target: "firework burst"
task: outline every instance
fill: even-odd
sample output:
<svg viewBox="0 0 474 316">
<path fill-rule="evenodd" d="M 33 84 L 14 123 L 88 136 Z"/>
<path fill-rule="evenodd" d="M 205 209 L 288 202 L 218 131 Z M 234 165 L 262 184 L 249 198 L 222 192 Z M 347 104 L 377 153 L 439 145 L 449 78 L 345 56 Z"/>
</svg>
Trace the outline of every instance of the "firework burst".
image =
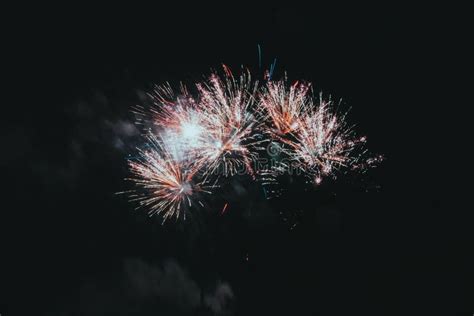
<svg viewBox="0 0 474 316">
<path fill-rule="evenodd" d="M 311 99 L 309 95 L 310 85 L 308 84 L 296 82 L 289 87 L 284 79 L 280 81 L 270 81 L 262 90 L 260 94 L 260 104 L 265 111 L 269 125 L 267 131 L 271 136 L 280 140 L 284 140 L 284 136 L 293 133 L 299 129 L 301 116 L 307 112 L 310 108 Z"/>
<path fill-rule="evenodd" d="M 363 147 L 366 141 L 366 137 L 356 137 L 351 127 L 347 126 L 345 119 L 345 115 L 339 116 L 333 111 L 333 101 L 324 101 L 320 95 L 320 103 L 300 118 L 298 131 L 294 134 L 294 141 L 286 142 L 292 145 L 289 151 L 290 156 L 297 166 L 304 170 L 307 174 L 313 178 L 315 184 L 320 184 L 323 178 L 327 176 L 336 177 L 337 171 L 343 168 L 349 168 L 353 169 L 357 168 L 359 163 L 363 163 L 364 152 Z"/>
<path fill-rule="evenodd" d="M 129 166 L 133 177 L 129 179 L 133 181 L 137 187 L 132 196 L 132 200 L 138 201 L 140 206 L 148 208 L 150 215 L 157 214 L 161 214 L 164 220 L 174 217 L 178 218 L 182 215 L 186 218 L 186 213 L 185 209 L 191 206 L 193 202 L 197 202 L 202 205 L 198 198 L 199 194 L 204 192 L 209 193 L 204 182 L 196 181 L 196 169 L 193 165 L 186 162 L 177 161 L 163 142 L 151 134 L 148 138 L 151 146 L 146 150 L 140 150 L 138 160 L 129 160 Z"/>
<path fill-rule="evenodd" d="M 242 171 L 252 175 L 254 173 L 251 162 L 257 160 L 256 146 L 262 142 L 258 140 L 257 128 L 261 123 L 259 117 L 255 99 L 257 84 L 252 82 L 249 74 L 245 74 L 235 79 L 229 71 L 227 76 L 223 79 L 214 74 L 206 83 L 197 85 L 200 96 L 200 108 L 203 114 L 202 121 L 206 131 L 205 141 L 201 142 L 200 151 L 203 164 L 208 166 L 206 173 L 213 173 L 220 172 L 225 176 L 233 175 Z"/>
<path fill-rule="evenodd" d="M 227 177 L 244 173 L 256 180 L 256 173 L 263 184 L 274 184 L 278 175 L 283 172 L 292 174 L 294 170 L 302 171 L 319 185 L 324 177 L 335 177 L 342 168 L 362 171 L 380 161 L 382 157 L 366 158 L 364 147 L 366 137 L 356 137 L 351 127 L 346 124 L 345 115 L 338 115 L 333 109 L 333 102 L 314 98 L 310 84 L 297 82 L 289 86 L 286 80 L 268 81 L 262 86 L 252 79 L 248 71 L 236 78 L 224 65 L 225 75 L 221 76 L 215 73 L 205 80 L 196 84 L 195 95 L 190 94 L 185 86 L 181 86 L 180 92 L 176 95 L 168 85 L 156 88 L 152 95 L 155 106 L 148 114 L 140 107 L 141 118 L 150 117 L 153 131 L 149 137 L 151 146 L 146 150 L 139 151 L 139 159 L 129 163 L 137 189 L 132 197 L 149 210 L 150 214 L 162 214 L 164 220 L 174 217 L 179 218 L 194 203 L 200 203 L 199 198 L 201 192 L 209 193 L 221 176 Z M 278 160 L 277 164 L 261 168 L 260 155 L 264 148 L 262 143 L 268 143 L 266 149 L 271 161 Z M 212 180 L 213 186 L 207 186 Z"/>
</svg>

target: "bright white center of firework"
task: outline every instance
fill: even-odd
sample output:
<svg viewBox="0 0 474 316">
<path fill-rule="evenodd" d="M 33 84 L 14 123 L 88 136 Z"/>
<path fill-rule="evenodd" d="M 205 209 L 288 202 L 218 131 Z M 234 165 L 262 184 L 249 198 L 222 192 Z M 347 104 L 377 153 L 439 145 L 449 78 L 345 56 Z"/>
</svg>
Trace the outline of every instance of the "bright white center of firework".
<svg viewBox="0 0 474 316">
<path fill-rule="evenodd" d="M 188 183 L 186 182 L 181 185 L 181 192 L 182 192 L 187 195 L 192 194 L 192 186 Z"/>
<path fill-rule="evenodd" d="M 195 142 L 197 142 L 202 132 L 202 128 L 197 124 L 192 122 L 186 122 L 181 125 L 181 133 L 183 137 L 186 141 Z"/>
<path fill-rule="evenodd" d="M 215 143 L 214 144 L 216 148 L 221 148 L 222 146 L 222 142 L 220 141 L 215 141 Z"/>
</svg>

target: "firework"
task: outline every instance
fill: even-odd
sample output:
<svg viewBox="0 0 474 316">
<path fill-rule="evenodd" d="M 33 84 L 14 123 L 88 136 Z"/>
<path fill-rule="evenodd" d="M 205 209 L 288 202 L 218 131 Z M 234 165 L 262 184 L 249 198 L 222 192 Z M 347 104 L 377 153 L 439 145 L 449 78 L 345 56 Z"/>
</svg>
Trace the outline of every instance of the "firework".
<svg viewBox="0 0 474 316">
<path fill-rule="evenodd" d="M 345 121 L 345 115 L 339 116 L 332 110 L 333 101 L 324 101 L 320 95 L 320 103 L 307 113 L 304 114 L 299 121 L 298 131 L 294 135 L 294 141 L 288 142 L 291 146 L 289 153 L 292 160 L 296 162 L 296 165 L 302 169 L 313 178 L 315 184 L 320 184 L 323 178 L 327 176 L 336 177 L 336 171 L 342 168 L 350 168 L 355 169 L 359 167 L 364 161 L 363 157 L 364 151 L 361 152 L 363 145 L 366 141 L 366 137 L 356 137 L 353 132 L 352 128 L 348 127 Z"/>
<path fill-rule="evenodd" d="M 226 76 L 222 78 L 215 74 L 211 75 L 205 82 L 196 84 L 197 92 L 196 100 L 189 96 L 183 87 L 183 94 L 176 98 L 169 87 L 160 88 L 155 91 L 154 97 L 158 108 L 152 111 L 154 124 L 159 127 L 163 139 L 171 150 L 174 158 L 178 160 L 188 159 L 193 161 L 207 177 L 211 174 L 229 176 L 239 173 L 254 174 L 251 162 L 256 160 L 257 156 L 255 149 L 260 142 L 257 130 L 261 122 L 256 105 L 256 96 L 257 83 L 253 83 L 248 73 L 241 75 L 236 79 L 227 69 Z"/>
<path fill-rule="evenodd" d="M 272 137 L 282 140 L 284 136 L 295 132 L 299 128 L 301 116 L 307 112 L 310 108 L 311 99 L 309 96 L 310 85 L 297 82 L 288 87 L 285 80 L 270 82 L 262 89 L 260 96 L 260 104 L 264 109 L 269 122 L 268 131 Z"/>
<path fill-rule="evenodd" d="M 139 201 L 140 206 L 148 208 L 150 215 L 157 214 L 161 214 L 164 220 L 174 217 L 179 218 L 182 214 L 185 219 L 186 213 L 184 209 L 191 206 L 193 201 L 197 201 L 199 194 L 203 192 L 210 193 L 206 189 L 205 183 L 196 181 L 196 168 L 191 164 L 175 160 L 167 147 L 161 140 L 151 134 L 148 138 L 151 146 L 146 150 L 139 150 L 139 159 L 129 161 L 129 166 L 133 177 L 129 179 L 133 181 L 137 187 L 132 196 L 133 200 Z M 198 203 L 202 204 L 199 200 Z"/>
<path fill-rule="evenodd" d="M 243 74 L 236 80 L 228 70 L 227 75 L 224 79 L 214 74 L 209 78 L 208 82 L 197 85 L 200 97 L 200 108 L 203 114 L 202 121 L 206 131 L 205 140 L 199 143 L 200 158 L 207 167 L 206 173 L 213 173 L 220 172 L 225 176 L 233 175 L 242 170 L 253 176 L 253 169 L 250 162 L 257 160 L 256 150 L 259 143 L 257 129 L 260 123 L 255 99 L 257 84 L 252 82 L 249 74 Z"/>
<path fill-rule="evenodd" d="M 140 107 L 139 112 L 142 118 L 150 117 L 153 131 L 149 139 L 151 144 L 150 149 L 139 151 L 139 160 L 128 162 L 137 188 L 133 197 L 152 214 L 162 214 L 164 219 L 186 215 L 185 210 L 198 200 L 201 192 L 209 193 L 221 176 L 227 177 L 242 173 L 256 179 L 256 173 L 263 185 L 275 184 L 277 176 L 283 172 L 290 173 L 295 170 L 306 172 L 315 184 L 320 184 L 324 177 L 336 177 L 338 171 L 344 168 L 362 171 L 380 161 L 382 157 L 366 158 L 364 147 L 366 137 L 356 137 L 351 127 L 346 124 L 345 115 L 338 115 L 333 109 L 333 102 L 314 98 L 310 84 L 296 82 L 289 86 L 287 80 L 267 81 L 261 88 L 258 82 L 252 80 L 248 71 L 236 78 L 224 65 L 225 75 L 221 76 L 215 73 L 202 82 L 196 83 L 194 94 L 189 93 L 186 87 L 182 85 L 179 93 L 175 94 L 169 85 L 156 88 L 152 95 L 155 105 L 148 114 Z M 263 143 L 267 143 L 267 153 L 270 157 L 271 167 L 261 168 L 260 161 Z M 221 213 L 228 207 L 226 203 Z M 210 187 L 211 177 L 214 184 Z"/>
<path fill-rule="evenodd" d="M 181 87 L 180 94 L 176 95 L 168 85 L 157 87 L 151 95 L 154 101 L 155 107 L 151 109 L 152 124 L 174 158 L 179 161 L 193 159 L 195 155 L 192 151 L 200 147 L 204 130 L 203 125 L 203 113 L 199 109 L 195 99 L 191 97 L 184 86 Z"/>
</svg>

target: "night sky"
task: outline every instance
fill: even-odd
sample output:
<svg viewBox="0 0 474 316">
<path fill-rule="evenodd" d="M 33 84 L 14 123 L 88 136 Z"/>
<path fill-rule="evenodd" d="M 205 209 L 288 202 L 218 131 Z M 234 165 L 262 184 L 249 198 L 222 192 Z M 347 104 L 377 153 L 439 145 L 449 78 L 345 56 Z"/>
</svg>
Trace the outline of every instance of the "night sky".
<svg viewBox="0 0 474 316">
<path fill-rule="evenodd" d="M 426 8 L 298 6 L 291 4 L 242 6 L 237 3 L 206 5 L 180 3 L 150 7 L 80 6 L 31 8 L 11 25 L 18 33 L 9 47 L 17 49 L 6 62 L 13 70 L 13 100 L 4 105 L 1 166 L 4 181 L 1 228 L 0 315 L 461 315 L 474 313 L 474 253 L 473 212 L 449 193 L 454 187 L 459 196 L 462 189 L 450 176 L 456 167 L 448 162 L 454 146 L 445 132 L 451 119 L 445 108 L 456 111 L 456 105 L 442 100 L 441 93 L 449 88 L 437 78 L 449 78 L 449 67 L 443 61 L 449 52 L 453 38 L 440 17 Z M 143 144 L 130 108 L 149 102 L 146 95 L 157 84 L 168 82 L 176 88 L 181 81 L 191 85 L 224 63 L 237 72 L 243 64 L 258 78 L 264 74 L 258 66 L 258 44 L 262 49 L 262 65 L 267 68 L 277 58 L 275 77 L 312 81 L 315 90 L 342 102 L 359 134 L 368 136 L 369 151 L 385 156 L 383 163 L 363 176 L 352 175 L 325 182 L 318 189 L 299 179 L 284 179 L 284 195 L 267 201 L 260 186 L 244 178 L 232 180 L 213 195 L 213 202 L 184 221 L 161 224 L 160 217 L 149 217 L 117 192 L 129 189 L 127 155 Z M 223 216 L 219 213 L 226 202 L 230 204 Z"/>
</svg>

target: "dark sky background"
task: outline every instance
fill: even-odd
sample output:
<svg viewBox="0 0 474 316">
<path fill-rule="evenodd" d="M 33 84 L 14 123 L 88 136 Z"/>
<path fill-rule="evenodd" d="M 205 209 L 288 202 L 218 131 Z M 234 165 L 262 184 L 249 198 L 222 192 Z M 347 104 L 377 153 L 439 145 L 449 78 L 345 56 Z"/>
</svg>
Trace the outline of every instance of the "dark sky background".
<svg viewBox="0 0 474 316">
<path fill-rule="evenodd" d="M 5 105 L 1 165 L 5 185 L 1 226 L 0 315 L 466 315 L 474 313 L 474 250 L 473 213 L 447 191 L 460 186 L 449 176 L 457 166 L 449 163 L 448 151 L 455 147 L 446 134 L 451 118 L 446 108 L 456 111 L 456 106 L 442 100 L 441 92 L 450 91 L 444 82 L 456 58 L 451 55 L 455 33 L 445 27 L 447 11 L 408 7 L 355 7 L 297 6 L 290 3 L 281 6 L 225 4 L 188 6 L 183 3 L 150 7 L 80 6 L 30 8 L 11 23 L 13 56 L 4 62 L 15 71 L 11 77 L 13 101 Z M 359 133 L 367 135 L 370 151 L 385 155 L 385 162 L 362 177 L 341 177 L 337 183 L 329 181 L 316 189 L 295 179 L 281 198 L 265 200 L 259 186 L 244 180 L 231 182 L 207 209 L 201 210 L 185 222 L 161 224 L 161 218 L 151 218 L 114 193 L 128 189 L 126 156 L 141 144 L 130 108 L 146 102 L 145 93 L 166 80 L 176 87 L 181 81 L 191 84 L 223 63 L 235 70 L 247 65 L 259 77 L 257 45 L 262 46 L 262 63 L 267 67 L 277 58 L 275 77 L 282 77 L 287 70 L 290 80 L 304 79 L 351 110 L 349 117 Z M 218 215 L 225 201 L 230 203 L 225 215 Z"/>
</svg>

